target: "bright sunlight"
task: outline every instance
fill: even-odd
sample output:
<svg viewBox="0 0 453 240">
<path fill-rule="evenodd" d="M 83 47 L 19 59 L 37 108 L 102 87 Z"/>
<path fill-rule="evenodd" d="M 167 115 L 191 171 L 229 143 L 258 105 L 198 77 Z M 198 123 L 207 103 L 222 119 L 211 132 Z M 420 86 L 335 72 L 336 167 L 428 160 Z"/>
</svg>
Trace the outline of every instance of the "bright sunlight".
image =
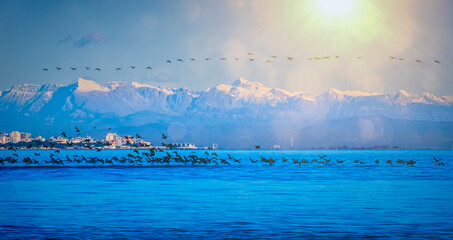
<svg viewBox="0 0 453 240">
<path fill-rule="evenodd" d="M 317 0 L 317 3 L 320 8 L 325 12 L 330 15 L 341 15 L 346 14 L 352 10 L 355 6 L 356 2 L 356 0 Z"/>
</svg>

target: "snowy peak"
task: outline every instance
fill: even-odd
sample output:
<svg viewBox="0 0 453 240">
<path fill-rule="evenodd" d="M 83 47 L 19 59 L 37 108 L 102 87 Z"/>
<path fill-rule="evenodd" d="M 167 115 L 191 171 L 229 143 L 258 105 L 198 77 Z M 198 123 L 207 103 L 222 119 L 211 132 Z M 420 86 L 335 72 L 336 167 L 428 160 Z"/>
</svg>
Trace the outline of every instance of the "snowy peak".
<svg viewBox="0 0 453 240">
<path fill-rule="evenodd" d="M 95 91 L 108 92 L 111 90 L 107 87 L 104 87 L 99 84 L 95 82 L 90 80 L 86 80 L 82 78 L 79 78 L 76 84 L 77 85 L 77 89 L 75 89 L 79 92 L 90 92 Z"/>
<path fill-rule="evenodd" d="M 253 82 L 247 81 L 247 80 L 243 78 L 239 78 L 239 79 L 234 82 L 233 82 L 232 86 L 236 87 L 240 87 L 250 89 L 256 89 L 265 88 L 261 83 L 257 82 Z"/>
</svg>

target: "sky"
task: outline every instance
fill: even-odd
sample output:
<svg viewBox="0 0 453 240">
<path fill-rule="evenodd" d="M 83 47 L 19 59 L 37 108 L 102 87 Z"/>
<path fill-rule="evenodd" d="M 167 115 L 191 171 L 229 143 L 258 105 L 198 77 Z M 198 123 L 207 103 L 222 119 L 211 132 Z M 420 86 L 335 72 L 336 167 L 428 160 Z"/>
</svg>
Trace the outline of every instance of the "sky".
<svg viewBox="0 0 453 240">
<path fill-rule="evenodd" d="M 204 90 L 219 84 L 230 84 L 240 77 L 272 87 L 315 94 L 319 94 L 331 88 L 342 90 L 358 90 L 368 92 L 390 93 L 400 89 L 413 93 L 430 92 L 439 95 L 453 95 L 453 1 L 447 0 L 282 0 L 278 1 L 252 0 L 235 0 L 105 1 L 25 1 L 2 1 L 0 12 L 0 91 L 8 89 L 14 85 L 27 83 L 42 84 L 53 83 L 66 85 L 75 82 L 80 77 L 102 83 L 120 81 Z"/>
</svg>

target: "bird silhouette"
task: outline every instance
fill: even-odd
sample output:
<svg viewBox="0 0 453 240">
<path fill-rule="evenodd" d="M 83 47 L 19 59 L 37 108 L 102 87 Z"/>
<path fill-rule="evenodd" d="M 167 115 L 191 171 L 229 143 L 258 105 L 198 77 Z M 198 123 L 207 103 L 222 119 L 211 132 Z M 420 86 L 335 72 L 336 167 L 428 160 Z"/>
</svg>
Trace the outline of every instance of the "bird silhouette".
<svg viewBox="0 0 453 240">
<path fill-rule="evenodd" d="M 84 67 L 88 70 L 91 68 L 89 67 Z"/>
<path fill-rule="evenodd" d="M 227 59 L 223 57 L 224 58 L 219 59 L 222 60 L 227 60 Z"/>
<path fill-rule="evenodd" d="M 403 61 L 405 60 L 402 58 L 398 58 L 398 60 Z"/>
<path fill-rule="evenodd" d="M 121 68 L 117 68 L 114 70 L 118 71 L 119 70 L 123 70 Z"/>
<path fill-rule="evenodd" d="M 181 59 L 177 59 L 177 61 L 182 62 L 184 61 Z"/>
<path fill-rule="evenodd" d="M 73 71 L 77 69 L 78 68 L 71 67 L 70 69 L 74 70 Z"/>
<path fill-rule="evenodd" d="M 130 66 L 131 69 L 135 69 L 135 66 Z"/>
<path fill-rule="evenodd" d="M 272 61 L 269 60 L 265 61 L 265 63 L 272 63 L 270 62 Z"/>
<path fill-rule="evenodd" d="M 81 130 L 75 126 L 76 132 L 79 133 L 81 132 Z"/>
<path fill-rule="evenodd" d="M 59 67 L 56 67 L 57 70 L 61 70 L 63 68 Z"/>
<path fill-rule="evenodd" d="M 248 55 L 254 55 L 254 53 L 250 52 L 249 51 Z"/>
<path fill-rule="evenodd" d="M 249 61 L 254 61 L 254 59 L 250 58 Z"/>
<path fill-rule="evenodd" d="M 260 145 L 257 145 L 253 147 L 256 149 L 260 149 L 261 148 Z"/>
<path fill-rule="evenodd" d="M 335 55 L 334 57 L 336 58 L 340 58 L 340 56 Z"/>
<path fill-rule="evenodd" d="M 440 64 L 440 61 L 436 60 L 434 60 L 434 62 Z"/>
<path fill-rule="evenodd" d="M 417 63 L 421 63 L 421 60 L 416 60 Z"/>
<path fill-rule="evenodd" d="M 212 60 L 209 58 L 205 58 L 205 60 Z"/>
<path fill-rule="evenodd" d="M 95 71 L 101 71 L 101 69 L 99 68 L 95 68 Z"/>
<path fill-rule="evenodd" d="M 189 59 L 192 61 L 196 61 L 197 60 L 193 58 Z"/>
<path fill-rule="evenodd" d="M 279 57 L 277 56 L 273 55 L 275 56 L 270 56 L 275 59 L 275 58 Z"/>
<path fill-rule="evenodd" d="M 41 69 L 44 71 L 48 71 L 48 69 L 46 68 Z"/>
<path fill-rule="evenodd" d="M 171 63 L 171 60 L 168 60 L 165 62 L 170 63 Z"/>
<path fill-rule="evenodd" d="M 147 66 L 146 69 L 151 69 L 149 70 L 153 69 L 149 66 Z"/>
<path fill-rule="evenodd" d="M 169 137 L 164 134 L 162 134 L 162 139 L 167 139 Z"/>
<path fill-rule="evenodd" d="M 292 57 L 287 57 L 288 60 L 291 61 L 295 58 Z"/>
</svg>

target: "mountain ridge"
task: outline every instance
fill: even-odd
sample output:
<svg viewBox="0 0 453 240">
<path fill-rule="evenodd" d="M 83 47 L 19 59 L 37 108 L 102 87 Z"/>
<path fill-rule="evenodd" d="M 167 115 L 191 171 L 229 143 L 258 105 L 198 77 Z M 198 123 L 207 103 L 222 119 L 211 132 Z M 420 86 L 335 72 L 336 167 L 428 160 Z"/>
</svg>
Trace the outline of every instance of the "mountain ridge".
<svg viewBox="0 0 453 240">
<path fill-rule="evenodd" d="M 357 132 L 360 126 L 352 127 L 358 124 L 357 118 L 363 117 L 373 119 L 376 115 L 384 120 L 375 123 L 387 122 L 386 128 L 395 130 L 390 123 L 426 128 L 430 124 L 439 128 L 432 132 L 442 136 L 445 141 L 436 141 L 438 145 L 446 146 L 453 142 L 452 133 L 449 126 L 435 122 L 453 122 L 453 96 L 437 96 L 431 93 L 411 94 L 401 89 L 390 94 L 368 93 L 360 91 L 343 91 L 331 89 L 315 97 L 302 92 L 291 92 L 286 90 L 267 87 L 258 82 L 251 82 L 241 78 L 231 84 L 219 84 L 206 90 L 198 91 L 185 88 L 175 88 L 163 86 L 154 86 L 132 82 L 110 82 L 102 85 L 90 80 L 80 79 L 76 82 L 68 85 L 48 84 L 41 85 L 31 84 L 16 85 L 0 94 L 0 117 L 14 121 L 4 120 L 0 131 L 9 131 L 23 127 L 26 132 L 29 125 L 33 129 L 55 135 L 69 126 L 75 125 L 87 128 L 97 125 L 100 130 L 109 128 L 118 129 L 134 129 L 138 132 L 144 126 L 155 124 L 162 127 L 161 132 L 165 132 L 173 122 L 185 123 L 192 132 L 188 131 L 187 135 L 201 136 L 197 129 L 206 129 L 207 134 L 217 138 L 204 137 L 212 140 L 225 138 L 222 133 L 234 132 L 251 134 L 238 145 L 243 146 L 256 137 L 263 138 L 265 132 L 278 139 L 288 139 L 294 135 L 307 136 L 302 129 L 327 121 L 332 126 L 337 126 L 346 135 L 350 132 Z M 428 139 L 436 139 L 421 129 L 413 129 Z M 404 121 L 424 121 L 427 123 L 419 124 Z M 338 132 L 336 128 L 325 127 L 332 132 Z M 87 131 L 87 134 L 101 134 L 101 132 Z M 424 141 L 414 141 L 418 146 L 422 146 Z M 391 131 L 382 131 L 388 136 L 392 135 Z M 235 142 L 231 141 L 227 145 L 235 146 Z M 262 126 L 255 129 L 252 124 Z M 446 130 L 448 135 L 439 133 Z M 396 121 L 386 120 L 388 117 Z M 187 137 L 197 143 L 192 137 Z M 425 146 L 431 146 L 428 141 Z M 335 134 L 336 138 L 342 134 Z"/>
</svg>

